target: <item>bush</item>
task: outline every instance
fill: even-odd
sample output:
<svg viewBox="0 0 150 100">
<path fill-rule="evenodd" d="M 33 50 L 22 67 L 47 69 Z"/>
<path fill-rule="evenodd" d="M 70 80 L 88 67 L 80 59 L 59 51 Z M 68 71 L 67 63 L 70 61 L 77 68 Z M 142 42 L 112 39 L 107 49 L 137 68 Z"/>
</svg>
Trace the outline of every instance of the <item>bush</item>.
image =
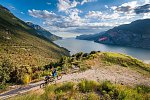
<svg viewBox="0 0 150 100">
<path fill-rule="evenodd" d="M 101 99 L 104 100 L 111 100 L 111 98 L 109 94 L 104 94 L 103 98 Z"/>
<path fill-rule="evenodd" d="M 74 55 L 75 56 L 77 60 L 81 59 L 84 53 L 82 52 L 80 52 Z"/>
<path fill-rule="evenodd" d="M 68 91 L 73 90 L 74 86 L 74 83 L 70 82 L 66 82 L 68 83 L 65 83 L 59 87 L 57 89 L 56 87 L 55 93 L 65 92 Z"/>
<path fill-rule="evenodd" d="M 84 80 L 82 81 L 78 84 L 79 90 L 80 91 L 84 93 L 89 92 L 91 92 L 97 89 L 98 83 L 93 81 L 90 81 Z"/>
<path fill-rule="evenodd" d="M 2 90 L 7 88 L 7 85 L 1 84 L 0 85 L 0 91 L 2 88 Z"/>
<path fill-rule="evenodd" d="M 84 71 L 88 69 L 89 69 L 89 67 L 85 65 L 80 65 L 80 71 Z"/>
<path fill-rule="evenodd" d="M 99 95 L 92 92 L 93 93 L 88 94 L 87 100 L 100 100 L 100 96 Z"/>
<path fill-rule="evenodd" d="M 41 75 L 41 73 L 40 72 L 36 72 L 32 74 L 32 80 L 39 79 L 40 79 Z"/>
<path fill-rule="evenodd" d="M 137 86 L 136 89 L 138 93 L 150 93 L 150 87 L 142 85 L 141 86 Z"/>
<path fill-rule="evenodd" d="M 41 76 L 46 76 L 51 74 L 52 73 L 48 70 L 46 70 L 42 72 Z"/>
<path fill-rule="evenodd" d="M 84 53 L 83 56 L 84 57 L 86 58 L 89 54 L 88 53 Z"/>
<path fill-rule="evenodd" d="M 101 93 L 104 89 L 107 93 L 114 90 L 114 88 L 113 84 L 109 81 L 107 81 L 103 82 L 99 87 L 98 89 Z"/>
<path fill-rule="evenodd" d="M 10 74 L 13 70 L 13 66 L 11 62 L 7 59 L 4 59 L 0 65 L 0 83 L 3 84 L 4 84 L 10 80 Z"/>
<path fill-rule="evenodd" d="M 90 54 L 96 54 L 98 52 L 94 51 L 91 51 Z"/>
<path fill-rule="evenodd" d="M 31 80 L 31 79 L 30 75 L 26 74 L 24 76 L 23 74 L 22 80 L 23 84 L 28 84 Z"/>
</svg>

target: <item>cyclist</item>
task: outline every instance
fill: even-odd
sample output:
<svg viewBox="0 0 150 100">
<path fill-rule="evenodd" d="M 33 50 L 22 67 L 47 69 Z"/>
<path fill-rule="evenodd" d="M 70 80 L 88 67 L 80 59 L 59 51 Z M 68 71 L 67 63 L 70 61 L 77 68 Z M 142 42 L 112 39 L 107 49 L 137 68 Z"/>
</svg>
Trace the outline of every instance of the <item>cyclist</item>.
<svg viewBox="0 0 150 100">
<path fill-rule="evenodd" d="M 57 72 L 56 68 L 52 67 L 52 76 L 55 78 L 57 76 Z"/>
<path fill-rule="evenodd" d="M 50 78 L 50 76 L 48 74 L 45 78 L 45 82 L 48 83 L 48 81 Z"/>
</svg>

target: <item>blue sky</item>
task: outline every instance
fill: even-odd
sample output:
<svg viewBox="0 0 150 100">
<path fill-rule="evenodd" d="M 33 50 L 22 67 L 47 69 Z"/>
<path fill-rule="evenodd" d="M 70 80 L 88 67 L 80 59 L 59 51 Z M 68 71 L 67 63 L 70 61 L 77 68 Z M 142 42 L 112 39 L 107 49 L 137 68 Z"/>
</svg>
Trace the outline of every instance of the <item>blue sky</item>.
<svg viewBox="0 0 150 100">
<path fill-rule="evenodd" d="M 98 33 L 102 31 L 105 31 L 116 26 L 129 23 L 135 20 L 141 19 L 150 18 L 150 0 L 0 0 L 0 4 L 1 4 L 6 7 L 15 15 L 21 19 L 25 21 L 30 21 L 41 26 L 54 34 L 65 37 L 70 37 L 82 34 L 89 34 Z"/>
</svg>

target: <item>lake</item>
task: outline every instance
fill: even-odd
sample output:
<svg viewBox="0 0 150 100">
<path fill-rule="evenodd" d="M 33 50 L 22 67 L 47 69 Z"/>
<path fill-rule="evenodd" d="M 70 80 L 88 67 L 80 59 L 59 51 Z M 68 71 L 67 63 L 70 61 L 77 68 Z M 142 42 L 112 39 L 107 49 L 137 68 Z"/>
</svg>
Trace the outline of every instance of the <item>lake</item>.
<svg viewBox="0 0 150 100">
<path fill-rule="evenodd" d="M 83 40 L 79 40 L 74 38 L 68 38 L 70 39 L 65 39 L 54 41 L 55 44 L 56 42 L 56 44 L 69 50 L 71 55 L 79 52 L 83 52 L 88 53 L 92 51 L 98 51 L 111 52 L 115 52 L 122 53 L 132 56 L 141 60 L 147 63 L 150 63 L 150 50 L 146 49 L 137 48 L 127 47 L 120 46 L 108 45 L 104 44 L 96 43 L 92 41 Z"/>
</svg>

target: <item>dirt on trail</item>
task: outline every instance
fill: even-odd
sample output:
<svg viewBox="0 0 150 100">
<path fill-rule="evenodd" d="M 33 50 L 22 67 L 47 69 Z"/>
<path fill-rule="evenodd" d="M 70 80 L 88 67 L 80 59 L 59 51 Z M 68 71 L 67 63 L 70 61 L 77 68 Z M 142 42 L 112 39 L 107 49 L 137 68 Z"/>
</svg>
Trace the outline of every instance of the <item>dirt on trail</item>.
<svg viewBox="0 0 150 100">
<path fill-rule="evenodd" d="M 106 80 L 110 81 L 114 83 L 125 85 L 129 85 L 131 86 L 143 84 L 144 85 L 150 86 L 150 78 L 149 76 L 145 76 L 134 70 L 131 70 L 131 68 L 128 68 L 115 65 L 116 66 L 107 66 L 96 68 L 90 69 L 83 72 L 70 74 L 64 75 L 63 76 L 61 80 L 56 81 L 56 83 L 66 82 L 71 81 L 79 81 L 83 79 L 98 81 L 106 81 Z M 33 83 L 32 83 L 28 85 L 21 88 L 17 88 L 0 94 L 0 99 L 4 100 L 10 97 L 12 97 L 21 94 L 31 91 L 37 90 L 40 89 L 40 84 L 44 82 L 45 81 L 39 81 L 41 82 Z"/>
</svg>

